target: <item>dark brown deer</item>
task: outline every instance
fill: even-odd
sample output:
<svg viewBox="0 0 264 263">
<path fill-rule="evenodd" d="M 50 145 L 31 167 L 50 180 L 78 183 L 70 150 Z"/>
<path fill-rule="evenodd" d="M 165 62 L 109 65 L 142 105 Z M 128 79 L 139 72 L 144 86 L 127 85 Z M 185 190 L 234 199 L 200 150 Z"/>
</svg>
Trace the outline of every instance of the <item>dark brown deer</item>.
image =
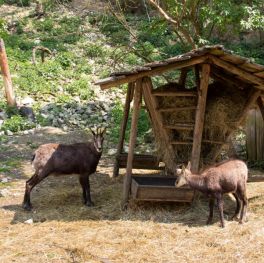
<svg viewBox="0 0 264 263">
<path fill-rule="evenodd" d="M 84 203 L 88 206 L 93 206 L 94 204 L 91 199 L 90 192 L 89 176 L 95 172 L 102 153 L 105 129 L 98 129 L 97 127 L 96 132 L 91 130 L 93 137 L 93 141 L 86 143 L 79 143 L 67 145 L 65 144 L 59 144 L 51 143 L 42 145 L 36 150 L 32 159 L 32 163 L 35 170 L 34 174 L 26 183 L 23 205 L 22 205 L 24 209 L 29 210 L 33 209 L 30 200 L 30 194 L 33 188 L 45 178 L 52 174 L 58 175 L 67 174 L 79 174 L 79 180 L 82 187 Z"/>
<path fill-rule="evenodd" d="M 193 174 L 190 169 L 190 161 L 188 164 L 187 168 L 177 169 L 178 178 L 174 186 L 179 187 L 185 184 L 187 184 L 192 188 L 206 194 L 210 197 L 209 205 L 210 211 L 207 224 L 212 223 L 213 215 L 214 202 L 216 198 L 220 215 L 221 225 L 223 227 L 225 226 L 224 222 L 223 209 L 223 194 L 230 193 L 234 195 L 237 204 L 235 213 L 233 218 L 238 218 L 240 212 L 239 222 L 242 224 L 246 216 L 246 212 L 248 203 L 247 199 L 246 190 L 246 184 L 248 176 L 248 170 L 246 165 L 243 161 L 239 160 L 230 160 L 220 163 L 213 167 L 207 169 L 200 174 Z"/>
</svg>

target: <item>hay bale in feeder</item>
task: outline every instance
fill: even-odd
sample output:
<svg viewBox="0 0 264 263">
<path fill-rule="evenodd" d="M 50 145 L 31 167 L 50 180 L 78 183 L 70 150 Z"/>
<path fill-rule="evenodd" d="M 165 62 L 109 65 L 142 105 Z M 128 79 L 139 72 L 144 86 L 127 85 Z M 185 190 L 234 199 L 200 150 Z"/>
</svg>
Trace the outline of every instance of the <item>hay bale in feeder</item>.
<svg viewBox="0 0 264 263">
<path fill-rule="evenodd" d="M 236 122 L 246 103 L 250 90 L 248 89 L 241 89 L 231 86 L 226 86 L 219 82 L 215 82 L 209 85 L 208 90 L 203 136 L 203 140 L 224 142 L 230 130 L 234 130 Z M 163 147 L 167 147 L 163 143 L 163 138 L 157 137 L 158 150 L 160 150 L 160 156 L 172 170 L 173 168 L 171 164 L 173 158 L 177 162 L 184 162 L 190 159 L 192 147 L 192 145 L 174 145 L 175 156 L 165 156 Z M 162 112 L 163 119 L 165 125 L 174 125 L 179 123 L 190 124 L 194 124 L 195 120 L 195 110 L 183 110 L 185 111 L 166 112 Z M 197 106 L 197 98 L 195 97 L 182 96 L 170 97 L 162 96 L 164 97 L 157 97 L 158 104 L 160 108 L 169 107 L 180 107 Z M 171 140 L 182 141 L 191 141 L 193 137 L 193 130 L 170 130 L 169 135 Z M 217 149 L 221 145 L 212 143 L 202 143 L 201 156 L 204 162 L 208 162 L 210 160 L 212 152 Z M 171 83 L 156 89 L 164 91 L 188 91 L 177 85 Z M 169 157 L 169 161 L 165 159 Z"/>
</svg>

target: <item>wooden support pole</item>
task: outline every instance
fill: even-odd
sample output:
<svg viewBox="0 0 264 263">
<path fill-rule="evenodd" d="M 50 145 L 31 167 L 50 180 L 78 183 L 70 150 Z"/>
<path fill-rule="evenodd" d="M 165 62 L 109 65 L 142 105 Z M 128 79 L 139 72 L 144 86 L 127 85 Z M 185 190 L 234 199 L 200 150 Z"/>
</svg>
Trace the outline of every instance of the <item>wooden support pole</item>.
<svg viewBox="0 0 264 263">
<path fill-rule="evenodd" d="M 198 103 L 196 112 L 195 123 L 193 138 L 193 142 L 191 158 L 191 168 L 193 173 L 197 173 L 199 171 L 199 167 L 201 148 L 202 139 L 204 123 L 206 104 L 207 95 L 208 87 L 210 72 L 210 65 L 208 64 L 203 64 L 201 68 L 201 75 L 200 86 L 198 90 Z"/>
<path fill-rule="evenodd" d="M 120 154 L 122 153 L 123 149 L 124 142 L 125 138 L 125 133 L 127 125 L 129 115 L 130 107 L 130 103 L 132 99 L 132 92 L 134 84 L 135 83 L 129 83 L 128 86 L 125 104 L 123 113 L 124 112 L 121 126 L 120 131 L 120 136 L 117 148 L 116 159 L 113 172 L 113 177 L 117 177 L 119 173 L 119 162 Z"/>
<path fill-rule="evenodd" d="M 188 73 L 188 68 L 184 68 L 180 70 L 182 71 L 181 72 L 178 84 L 183 87 L 185 87 L 186 80 Z"/>
<path fill-rule="evenodd" d="M 246 104 L 245 104 L 244 108 L 239 117 L 237 122 L 236 123 L 236 128 L 229 131 L 229 132 L 226 138 L 226 142 L 228 142 L 230 139 L 231 141 L 231 135 L 232 137 L 233 133 L 239 125 L 243 122 L 247 115 L 247 113 L 256 102 L 256 101 L 261 94 L 261 90 L 255 89 L 249 97 Z M 215 161 L 220 153 L 221 153 L 223 146 L 223 144 L 221 147 L 216 150 L 213 154 L 213 156 L 212 160 Z"/>
<path fill-rule="evenodd" d="M 145 77 L 144 79 L 143 77 L 143 95 L 145 103 L 149 113 L 150 118 L 154 132 L 156 138 L 162 138 L 163 143 L 166 147 L 166 151 L 165 154 L 171 157 L 170 158 L 174 163 L 174 158 L 175 154 L 173 148 L 173 147 L 170 143 L 170 139 L 168 134 L 166 130 L 164 129 L 163 124 L 162 117 L 161 113 L 156 110 L 158 107 L 158 102 L 156 97 L 152 95 L 153 93 L 153 86 L 150 78 L 149 77 Z M 171 166 L 173 166 L 167 163 L 166 165 Z"/>
<path fill-rule="evenodd" d="M 4 87 L 5 91 L 5 95 L 7 100 L 7 104 L 10 106 L 16 106 L 15 94 L 14 94 L 11 77 L 9 69 L 7 56 L 3 39 L 0 39 L 0 66 L 3 78 Z"/>
<path fill-rule="evenodd" d="M 142 79 L 140 79 L 136 81 L 134 91 L 134 96 L 133 111 L 131 125 L 130 135 L 129 146 L 129 150 L 128 154 L 127 161 L 126 175 L 124 179 L 123 192 L 123 208 L 126 208 L 127 206 L 130 192 L 132 176 L 132 167 L 134 151 L 136 141 L 137 131 L 137 127 L 140 110 L 141 103 L 142 99 Z"/>
<path fill-rule="evenodd" d="M 259 108 L 261 112 L 263 120 L 264 122 L 264 104 L 261 97 L 258 97 L 257 102 Z"/>
</svg>

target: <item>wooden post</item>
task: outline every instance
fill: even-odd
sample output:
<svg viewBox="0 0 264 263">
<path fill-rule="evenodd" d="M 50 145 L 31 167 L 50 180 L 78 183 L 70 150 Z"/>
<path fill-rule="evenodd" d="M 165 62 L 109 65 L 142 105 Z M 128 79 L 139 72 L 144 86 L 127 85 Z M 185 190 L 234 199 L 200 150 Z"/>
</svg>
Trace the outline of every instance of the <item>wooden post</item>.
<svg viewBox="0 0 264 263">
<path fill-rule="evenodd" d="M 144 99 L 147 109 L 148 109 L 151 121 L 154 131 L 155 136 L 158 137 L 162 138 L 163 140 L 164 145 L 166 145 L 166 154 L 174 161 L 174 155 L 173 147 L 171 144 L 169 136 L 164 128 L 164 126 L 161 113 L 157 110 L 158 106 L 158 104 L 157 100 L 155 96 L 153 96 L 153 88 L 151 80 L 149 77 L 144 77 L 143 80 L 143 93 Z"/>
<path fill-rule="evenodd" d="M 134 84 L 135 83 L 129 83 L 128 86 L 125 104 L 124 107 L 124 112 L 121 126 L 120 131 L 120 136 L 117 148 L 116 159 L 113 172 L 113 177 L 117 177 L 119 173 L 119 157 L 123 150 L 124 141 L 125 137 L 125 133 L 127 125 L 129 115 L 130 107 L 130 103 L 132 100 L 132 92 Z"/>
<path fill-rule="evenodd" d="M 182 70 L 181 68 L 181 72 L 178 84 L 183 87 L 185 87 L 186 80 L 188 72 L 188 69 L 187 68 L 183 68 Z"/>
<path fill-rule="evenodd" d="M 261 90 L 254 90 L 251 95 L 250 95 L 244 108 L 239 117 L 237 122 L 236 123 L 236 128 L 241 124 L 246 117 L 247 113 L 256 102 L 257 98 L 260 96 L 261 92 Z M 215 161 L 220 153 L 221 153 L 223 146 L 221 146 L 214 152 L 212 160 Z M 232 129 L 234 130 L 230 130 L 226 138 L 226 141 L 228 141 L 230 140 L 233 133 L 236 129 Z"/>
<path fill-rule="evenodd" d="M 191 168 L 193 173 L 197 173 L 199 171 L 199 167 L 201 148 L 202 139 L 204 123 L 206 104 L 207 95 L 209 79 L 210 71 L 210 65 L 208 64 L 202 64 L 201 71 L 201 75 L 200 86 L 198 90 L 198 101 L 195 120 L 195 124 L 193 138 L 193 142 L 191 160 Z"/>
<path fill-rule="evenodd" d="M 140 109 L 142 97 L 142 79 L 138 79 L 135 84 L 134 93 L 134 97 L 133 110 L 131 126 L 130 135 L 129 146 L 129 150 L 128 154 L 127 161 L 126 175 L 124 179 L 123 192 L 123 208 L 126 208 L 127 206 L 130 192 L 132 176 L 132 167 L 134 151 L 137 133 L 137 128 L 138 120 Z"/>
<path fill-rule="evenodd" d="M 261 112 L 263 120 L 264 122 L 264 104 L 261 97 L 258 97 L 257 102 L 259 108 Z"/>
<path fill-rule="evenodd" d="M 12 82 L 9 69 L 8 62 L 3 39 L 0 39 L 0 66 L 3 78 L 4 87 L 5 89 L 5 95 L 7 100 L 7 104 L 10 106 L 16 106 L 15 94 L 14 93 L 13 89 Z"/>
</svg>

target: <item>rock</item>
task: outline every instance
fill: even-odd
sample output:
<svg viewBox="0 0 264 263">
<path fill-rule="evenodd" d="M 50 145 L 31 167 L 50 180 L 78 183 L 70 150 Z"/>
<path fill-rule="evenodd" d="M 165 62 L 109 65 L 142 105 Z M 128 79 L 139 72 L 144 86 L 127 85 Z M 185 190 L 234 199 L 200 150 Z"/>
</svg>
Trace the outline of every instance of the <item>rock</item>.
<svg viewBox="0 0 264 263">
<path fill-rule="evenodd" d="M 21 106 L 19 109 L 19 112 L 21 116 L 25 117 L 29 120 L 33 122 L 35 122 L 35 115 L 32 107 L 25 106 Z"/>
<path fill-rule="evenodd" d="M 2 178 L 1 181 L 3 183 L 8 183 L 9 179 L 8 181 L 8 178 Z"/>
<path fill-rule="evenodd" d="M 26 224 L 33 224 L 33 219 L 31 218 L 29 219 L 23 222 Z"/>
<path fill-rule="evenodd" d="M 33 100 L 31 97 L 28 97 L 24 98 L 21 102 L 22 106 L 23 105 L 31 106 L 34 102 L 34 98 Z"/>
<path fill-rule="evenodd" d="M 1 109 L 0 110 L 0 119 L 3 120 L 7 119 L 8 116 L 7 116 L 6 112 Z"/>
<path fill-rule="evenodd" d="M 13 132 L 9 130 L 7 130 L 6 133 L 8 136 L 12 136 L 13 134 Z"/>
<path fill-rule="evenodd" d="M 109 149 L 107 153 L 109 155 L 115 155 L 117 151 L 116 149 Z"/>
<path fill-rule="evenodd" d="M 6 133 L 4 131 L 0 131 L 0 136 L 2 136 Z"/>
<path fill-rule="evenodd" d="M 3 197 L 8 197 L 6 196 L 10 195 L 10 193 L 7 189 L 3 189 L 1 190 L 0 191 L 0 195 Z"/>
</svg>

